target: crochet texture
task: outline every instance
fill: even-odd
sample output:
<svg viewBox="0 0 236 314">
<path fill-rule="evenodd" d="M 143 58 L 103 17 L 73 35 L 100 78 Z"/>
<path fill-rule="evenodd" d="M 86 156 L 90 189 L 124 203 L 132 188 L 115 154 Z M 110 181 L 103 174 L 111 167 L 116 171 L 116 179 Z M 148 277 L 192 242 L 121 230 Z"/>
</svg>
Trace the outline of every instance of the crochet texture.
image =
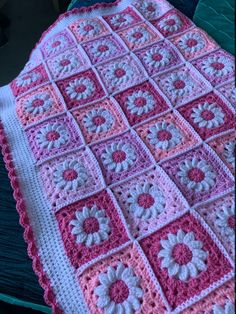
<svg viewBox="0 0 236 314">
<path fill-rule="evenodd" d="M 53 309 L 53 313 L 132 314 L 193 313 L 234 314 L 234 285 L 233 281 L 235 212 L 233 199 L 235 151 L 234 132 L 234 107 L 236 103 L 236 91 L 234 87 L 234 59 L 206 34 L 165 0 L 127 0 L 108 5 L 97 5 L 88 9 L 74 10 L 61 16 L 43 35 L 20 75 L 8 85 L 0 89 L 1 145 L 13 188 L 21 223 L 25 228 L 25 239 L 28 243 L 28 251 L 33 260 L 33 267 L 45 292 L 45 300 Z"/>
</svg>

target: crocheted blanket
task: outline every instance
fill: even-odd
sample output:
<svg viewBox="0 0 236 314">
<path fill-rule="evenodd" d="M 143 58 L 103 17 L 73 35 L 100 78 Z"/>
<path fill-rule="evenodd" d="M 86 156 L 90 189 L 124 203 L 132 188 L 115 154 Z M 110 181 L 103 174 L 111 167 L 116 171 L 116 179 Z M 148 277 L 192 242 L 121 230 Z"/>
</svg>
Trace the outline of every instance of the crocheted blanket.
<svg viewBox="0 0 236 314">
<path fill-rule="evenodd" d="M 88 9 L 74 10 L 61 16 L 42 36 L 21 74 L 7 86 L 0 89 L 1 145 L 13 188 L 21 223 L 25 228 L 24 238 L 28 243 L 28 252 L 33 261 L 33 267 L 45 292 L 45 300 L 53 309 L 53 313 L 131 314 L 194 313 L 234 313 L 233 253 L 234 233 L 233 173 L 234 169 L 234 115 L 233 108 L 236 104 L 236 92 L 234 86 L 234 58 L 219 47 L 211 38 L 165 0 L 127 0 L 105 5 L 98 5 Z"/>
</svg>

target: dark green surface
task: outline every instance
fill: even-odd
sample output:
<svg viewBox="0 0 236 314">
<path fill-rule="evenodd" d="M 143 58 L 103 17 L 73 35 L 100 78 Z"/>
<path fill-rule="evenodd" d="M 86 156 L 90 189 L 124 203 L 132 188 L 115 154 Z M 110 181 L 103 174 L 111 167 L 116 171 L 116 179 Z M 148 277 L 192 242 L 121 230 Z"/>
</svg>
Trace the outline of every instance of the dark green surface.
<svg viewBox="0 0 236 314">
<path fill-rule="evenodd" d="M 235 9 L 235 4 L 234 0 L 200 0 L 195 12 L 193 19 L 197 26 L 205 30 L 209 35 L 213 37 L 222 48 L 235 55 L 235 26 L 234 28 L 235 19 L 234 15 Z"/>
</svg>

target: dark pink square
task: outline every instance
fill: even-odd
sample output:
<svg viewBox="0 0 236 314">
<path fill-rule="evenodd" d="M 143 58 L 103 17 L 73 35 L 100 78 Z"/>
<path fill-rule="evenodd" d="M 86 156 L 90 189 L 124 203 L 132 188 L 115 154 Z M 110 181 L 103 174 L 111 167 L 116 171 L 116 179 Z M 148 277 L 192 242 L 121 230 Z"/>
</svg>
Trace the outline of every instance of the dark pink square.
<svg viewBox="0 0 236 314">
<path fill-rule="evenodd" d="M 83 72 L 66 79 L 56 82 L 65 100 L 66 104 L 69 109 L 86 104 L 99 99 L 105 96 L 105 93 L 96 75 L 92 70 L 90 70 Z"/>
<path fill-rule="evenodd" d="M 204 140 L 229 129 L 234 128 L 234 114 L 221 98 L 217 95 L 212 92 L 191 102 L 179 108 L 178 110 Z"/>
<path fill-rule="evenodd" d="M 232 267 L 227 259 L 223 254 L 221 250 L 212 239 L 206 230 L 194 216 L 188 213 L 166 226 L 144 239 L 140 241 L 141 246 L 146 256 L 147 257 L 167 299 L 173 310 L 191 298 L 198 295 L 203 291 L 223 278 L 224 276 L 232 271 Z M 186 281 L 179 278 L 179 272 L 175 275 L 171 276 L 168 271 L 169 269 L 166 265 L 164 268 L 162 263 L 163 257 L 159 256 L 160 251 L 164 249 L 163 245 L 161 241 L 167 245 L 168 243 L 172 249 L 172 257 L 175 263 L 181 265 L 186 265 L 187 260 L 192 259 L 191 255 L 194 249 L 191 250 L 191 242 L 186 240 L 186 243 L 190 244 L 190 249 L 185 249 L 189 245 L 183 244 L 183 240 L 177 239 L 177 234 L 181 229 L 185 236 L 192 237 L 193 241 L 198 241 L 199 246 L 204 255 L 202 256 L 201 261 L 205 266 L 204 270 L 197 269 L 197 276 L 195 277 L 190 275 Z M 177 243 L 171 244 L 170 236 Z M 187 255 L 187 251 L 192 252 Z M 182 251 L 182 257 L 180 254 Z"/>
<path fill-rule="evenodd" d="M 135 24 L 143 20 L 140 17 L 132 8 L 129 7 L 124 10 L 118 13 L 113 14 L 104 16 L 103 17 L 113 30 L 120 30 L 126 28 Z"/>
<path fill-rule="evenodd" d="M 73 266 L 77 268 L 91 261 L 97 257 L 108 252 L 113 249 L 129 241 L 124 225 L 123 225 L 116 206 L 113 201 L 113 197 L 110 192 L 104 191 L 65 207 L 56 213 L 56 217 L 58 222 L 65 248 L 67 254 Z M 87 239 L 89 234 L 94 234 L 96 231 L 99 235 L 97 245 L 93 240 L 91 245 L 88 245 Z M 71 223 L 72 220 L 77 220 L 82 226 L 80 233 L 75 231 L 75 224 Z M 101 232 L 101 227 L 97 225 L 100 223 L 99 219 L 103 219 L 103 223 L 107 226 L 103 230 L 104 234 L 102 237 Z M 77 219 L 76 212 L 80 213 L 79 221 Z"/>
<path fill-rule="evenodd" d="M 115 98 L 125 113 L 128 120 L 131 125 L 134 125 L 163 112 L 164 112 L 170 108 L 167 103 L 154 86 L 149 82 L 145 82 L 128 89 L 121 93 L 116 95 Z"/>
<path fill-rule="evenodd" d="M 30 71 L 20 75 L 14 80 L 12 82 L 10 85 L 13 92 L 14 96 L 17 96 L 25 92 L 26 92 L 42 83 L 49 81 L 48 75 L 47 74 L 43 65 L 39 65 Z"/>
<path fill-rule="evenodd" d="M 69 113 L 49 119 L 43 122 L 33 126 L 27 129 L 26 132 L 29 142 L 31 148 L 37 161 L 41 161 L 44 159 L 60 154 L 64 153 L 72 149 L 78 148 L 83 144 L 81 138 L 80 132 L 73 118 Z"/>
<path fill-rule="evenodd" d="M 152 165 L 152 160 L 149 152 L 143 144 L 139 137 L 135 133 L 134 131 L 131 131 L 113 138 L 94 145 L 93 144 L 91 148 L 100 164 L 105 180 L 107 184 L 111 184 L 125 179 L 135 174 L 144 170 Z"/>
<path fill-rule="evenodd" d="M 135 53 L 141 61 L 143 65 L 147 71 L 149 75 L 153 75 L 158 73 L 164 71 L 181 64 L 183 62 L 183 58 L 181 58 L 179 54 L 168 44 L 164 41 L 162 41 L 154 44 L 148 47 L 135 52 Z"/>
<path fill-rule="evenodd" d="M 161 166 L 175 183 L 191 206 L 207 200 L 231 189 L 234 185 L 230 172 L 226 168 L 221 160 L 210 150 L 208 146 L 204 144 L 204 145 L 189 152 L 183 154 L 170 160 L 163 162 Z"/>
<path fill-rule="evenodd" d="M 159 19 L 152 21 L 153 25 L 166 37 L 172 36 L 174 35 L 182 32 L 193 26 L 193 23 L 185 16 L 179 11 L 175 9 L 173 9 L 169 11 Z"/>
</svg>

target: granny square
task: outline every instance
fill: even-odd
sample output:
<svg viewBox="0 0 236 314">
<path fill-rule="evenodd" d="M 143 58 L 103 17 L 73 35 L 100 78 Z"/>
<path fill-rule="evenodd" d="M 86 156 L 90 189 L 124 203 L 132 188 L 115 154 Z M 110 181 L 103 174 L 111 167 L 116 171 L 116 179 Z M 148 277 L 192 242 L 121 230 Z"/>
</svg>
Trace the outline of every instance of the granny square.
<svg viewBox="0 0 236 314">
<path fill-rule="evenodd" d="M 118 33 L 119 35 L 124 41 L 128 47 L 131 50 L 143 47 L 148 45 L 157 40 L 161 38 L 151 27 L 144 23 L 143 23 L 136 25 L 127 29 L 123 30 Z"/>
<path fill-rule="evenodd" d="M 64 30 L 64 31 L 57 33 L 44 42 L 45 43 L 41 45 L 41 50 L 44 57 L 46 58 L 54 56 L 69 48 L 75 44 L 72 38 L 67 30 Z"/>
<path fill-rule="evenodd" d="M 193 127 L 197 132 L 204 140 L 209 138 L 215 135 L 230 129 L 234 127 L 234 114 L 231 109 L 227 105 L 225 101 L 213 92 L 210 93 L 191 102 L 182 107 L 178 108 L 179 111 L 184 117 Z"/>
<path fill-rule="evenodd" d="M 229 261 L 215 241 L 214 237 L 214 241 L 208 231 L 204 228 L 200 221 L 195 218 L 192 214 L 185 214 L 184 216 L 169 224 L 148 237 L 141 240 L 140 244 L 151 265 L 154 272 L 164 292 L 166 298 L 172 308 L 175 309 L 189 299 L 196 297 L 203 291 L 210 288 L 212 284 L 223 279 L 228 274 L 232 271 L 232 266 Z"/>
<path fill-rule="evenodd" d="M 94 103 L 85 107 L 73 110 L 72 113 L 81 129 L 85 139 L 88 144 L 97 141 L 116 135 L 123 132 L 127 130 L 129 126 L 127 121 L 123 113 L 120 109 L 116 104 L 114 100 L 107 98 L 97 103 Z"/>
<path fill-rule="evenodd" d="M 172 182 L 160 167 L 155 167 L 123 183 L 115 185 L 112 190 L 122 210 L 130 230 L 135 238 L 146 235 L 152 231 L 154 231 L 163 224 L 173 219 L 187 210 L 188 204 L 176 187 L 174 186 Z"/>
<path fill-rule="evenodd" d="M 147 81 L 136 86 L 116 95 L 115 94 L 115 98 L 123 110 L 130 124 L 134 125 L 154 116 L 166 111 L 169 109 L 171 105 L 168 100 L 163 98 L 163 97 L 154 85 L 151 82 Z"/>
<path fill-rule="evenodd" d="M 83 105 L 91 102 L 105 96 L 105 93 L 96 75 L 92 69 L 83 72 L 66 79 L 57 82 L 57 85 L 65 101 L 67 108 L 69 109 Z"/>
<path fill-rule="evenodd" d="M 77 49 L 79 48 L 75 48 L 66 51 L 54 57 L 50 58 L 47 60 L 47 64 L 52 75 L 55 80 L 57 80 L 66 77 L 72 76 L 72 75 L 83 71 L 89 67 L 88 62 L 82 54 L 81 50 Z"/>
<path fill-rule="evenodd" d="M 125 303 L 126 307 L 132 313 L 138 312 L 143 313 L 147 310 L 147 313 L 155 313 L 152 311 L 157 311 L 157 313 L 166 313 L 166 307 L 155 284 L 152 279 L 145 263 L 142 258 L 140 252 L 134 244 L 133 246 L 129 246 L 121 251 L 106 258 L 100 262 L 87 269 L 79 278 L 80 285 L 87 288 L 83 290 L 91 314 L 95 314 L 108 313 L 109 308 L 113 309 L 113 313 L 119 313 L 120 304 Z M 107 302 L 102 301 L 107 299 Z"/>
<path fill-rule="evenodd" d="M 48 75 L 43 65 L 42 64 L 29 71 L 19 75 L 10 85 L 13 93 L 16 97 L 23 93 L 27 92 L 28 90 L 37 86 L 41 84 L 49 81 Z"/>
<path fill-rule="evenodd" d="M 102 142 L 98 144 L 94 144 L 91 148 L 100 164 L 105 180 L 108 185 L 115 183 L 142 171 L 151 166 L 153 161 L 148 151 L 133 130 L 127 133 L 114 137 L 113 138 Z"/>
<path fill-rule="evenodd" d="M 234 256 L 235 226 L 235 209 L 234 194 L 229 194 L 216 200 L 205 204 L 200 206 L 196 209 L 216 234 L 224 246 L 232 256 Z"/>
<path fill-rule="evenodd" d="M 107 28 L 101 20 L 101 19 L 96 18 L 92 18 L 90 19 L 80 19 L 69 26 L 70 30 L 72 31 L 76 38 L 79 43 L 82 42 L 94 39 L 98 37 L 109 33 Z"/>
<path fill-rule="evenodd" d="M 196 98 L 205 93 L 210 92 L 211 88 L 209 84 L 204 80 L 194 68 L 187 64 L 176 69 L 159 75 L 154 79 L 160 88 L 165 94 L 174 106 L 182 105 Z"/>
<path fill-rule="evenodd" d="M 111 59 L 115 58 L 125 53 L 126 53 L 126 49 L 125 49 L 123 44 L 114 36 L 113 35 L 109 35 L 107 36 L 101 37 L 97 39 L 83 44 L 82 46 L 88 55 L 93 65 L 94 64 L 104 61 L 107 61 Z"/>
<path fill-rule="evenodd" d="M 103 191 L 92 196 L 62 208 L 56 215 L 66 252 L 74 268 L 78 268 L 98 257 L 116 248 L 129 241 L 128 237 L 117 207 L 114 203 L 111 193 L 107 191 Z"/>
<path fill-rule="evenodd" d="M 165 41 L 161 41 L 159 42 L 154 44 L 146 48 L 136 51 L 135 53 L 138 57 L 142 63 L 149 75 L 152 76 L 160 72 L 165 71 L 173 67 L 180 65 L 184 61 L 172 46 L 170 45 Z"/>
<path fill-rule="evenodd" d="M 78 151 L 65 154 L 60 157 L 56 157 L 43 163 L 39 168 L 42 183 L 53 210 L 57 210 L 75 201 L 86 197 L 100 190 L 104 187 L 104 182 L 100 170 L 96 161 L 88 148 L 85 148 Z"/>
<path fill-rule="evenodd" d="M 211 40 L 207 34 L 205 32 L 198 28 L 194 28 L 182 34 L 177 36 L 176 36 L 171 39 L 171 41 L 180 51 L 187 60 L 188 60 L 199 57 L 200 56 L 218 48 L 218 46 L 215 42 Z"/>
<path fill-rule="evenodd" d="M 111 93 L 117 92 L 125 89 L 131 86 L 141 83 L 145 78 L 145 74 L 143 69 L 131 55 L 127 55 L 123 57 L 115 59 L 107 63 L 97 66 L 98 73 L 99 73 L 104 84 L 108 92 Z"/>
<path fill-rule="evenodd" d="M 107 15 L 103 16 L 104 19 L 114 31 L 120 30 L 128 27 L 142 21 L 141 17 L 130 7 L 128 7 L 128 8 L 116 14 Z"/>
<path fill-rule="evenodd" d="M 207 143 L 215 150 L 217 154 L 223 161 L 228 167 L 234 175 L 235 165 L 235 135 L 233 129 L 231 132 L 220 136 L 214 139 Z"/>
<path fill-rule="evenodd" d="M 220 92 L 231 104 L 234 108 L 235 110 L 236 108 L 236 89 L 234 80 L 232 81 L 227 83 L 217 88 Z"/>
<path fill-rule="evenodd" d="M 194 205 L 200 202 L 208 200 L 219 194 L 224 193 L 233 188 L 233 183 L 231 174 L 218 157 L 205 145 L 203 145 L 179 156 L 167 161 L 163 162 L 161 166 L 175 183 L 188 201 L 190 205 Z"/>
<path fill-rule="evenodd" d="M 50 116 L 63 112 L 65 109 L 60 100 L 57 94 L 56 94 L 52 85 L 45 85 L 39 88 L 38 88 L 33 91 L 28 93 L 24 96 L 21 96 L 16 102 L 16 111 L 19 118 L 23 126 L 25 127 L 42 120 Z"/>
<path fill-rule="evenodd" d="M 162 33 L 164 37 L 169 37 L 179 33 L 183 32 L 192 26 L 193 26 L 193 24 L 190 20 L 177 10 L 175 9 L 174 9 L 169 11 L 163 16 L 160 19 L 152 21 L 153 25 Z"/>
<path fill-rule="evenodd" d="M 64 153 L 73 149 L 80 147 L 83 143 L 80 134 L 80 132 L 73 118 L 68 112 L 63 115 L 48 119 L 44 122 L 38 124 L 28 128 L 26 132 L 30 146 L 37 161 L 41 161 L 52 156 Z"/>
<path fill-rule="evenodd" d="M 148 121 L 141 125 L 135 128 L 139 135 L 151 152 L 156 160 L 158 162 L 165 159 L 187 150 L 195 146 L 201 142 L 201 140 L 195 133 L 192 129 L 180 115 L 172 111 L 157 118 Z"/>
<path fill-rule="evenodd" d="M 162 1 L 161 5 L 159 4 L 154 0 L 149 0 L 145 1 L 136 0 L 133 4 L 138 11 L 148 20 L 151 20 L 156 19 L 163 15 L 164 14 L 169 10 L 173 8 L 167 1 Z"/>
<path fill-rule="evenodd" d="M 233 78 L 234 77 L 235 67 L 234 58 L 230 54 L 225 51 L 221 49 L 218 50 L 213 52 L 209 54 L 195 60 L 192 63 L 207 79 L 212 85 L 212 86 L 216 86 L 229 80 Z"/>
</svg>

